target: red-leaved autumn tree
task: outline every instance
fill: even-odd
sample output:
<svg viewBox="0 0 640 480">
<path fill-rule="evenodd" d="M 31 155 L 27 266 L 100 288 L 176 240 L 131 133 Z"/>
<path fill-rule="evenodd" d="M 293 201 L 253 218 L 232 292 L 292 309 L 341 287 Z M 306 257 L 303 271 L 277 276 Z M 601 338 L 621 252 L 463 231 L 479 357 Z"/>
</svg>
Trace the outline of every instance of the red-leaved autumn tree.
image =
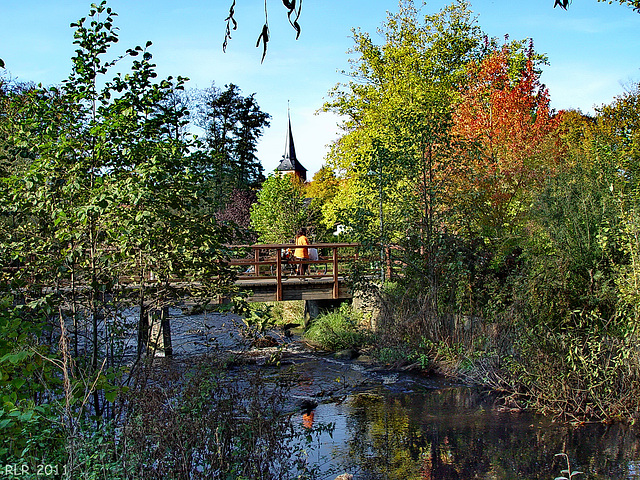
<svg viewBox="0 0 640 480">
<path fill-rule="evenodd" d="M 507 44 L 485 56 L 481 62 L 469 64 L 467 71 L 468 78 L 454 115 L 454 133 L 461 140 L 457 173 L 452 194 L 460 214 L 461 224 L 472 234 L 479 234 L 491 239 L 514 233 L 532 191 L 554 170 L 558 160 L 555 134 L 561 117 L 550 110 L 548 90 L 540 82 L 540 72 L 536 70 L 532 45 L 525 51 Z"/>
</svg>

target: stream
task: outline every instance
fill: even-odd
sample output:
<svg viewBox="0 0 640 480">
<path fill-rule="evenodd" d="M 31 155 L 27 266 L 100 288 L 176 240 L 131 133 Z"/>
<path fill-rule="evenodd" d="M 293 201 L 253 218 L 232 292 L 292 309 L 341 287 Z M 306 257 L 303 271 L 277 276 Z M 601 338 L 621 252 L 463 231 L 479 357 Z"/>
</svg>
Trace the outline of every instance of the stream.
<svg viewBox="0 0 640 480">
<path fill-rule="evenodd" d="M 176 309 L 171 311 L 174 357 L 165 361 L 176 361 L 207 352 L 214 346 L 229 351 L 241 351 L 252 359 L 250 368 L 260 368 L 267 377 L 296 373 L 296 379 L 290 392 L 292 403 L 302 407 L 295 409 L 296 421 L 307 427 L 330 424 L 334 426 L 332 434 L 326 432 L 317 437 L 311 460 L 332 480 L 339 473 L 349 472 L 355 480 L 374 479 L 419 479 L 440 480 L 463 479 L 554 479 L 566 475 L 567 459 L 556 454 L 567 453 L 571 471 L 581 471 L 573 479 L 609 479 L 640 480 L 640 437 L 638 432 L 621 425 L 583 424 L 578 426 L 565 424 L 544 416 L 504 410 L 492 394 L 448 379 L 386 369 L 365 356 L 352 360 L 310 351 L 298 337 L 272 332 L 284 346 L 272 348 L 246 350 L 237 329 L 238 319 L 231 316 L 212 313 L 186 316 Z M 276 365 L 268 362 L 277 354 L 280 360 Z"/>
</svg>

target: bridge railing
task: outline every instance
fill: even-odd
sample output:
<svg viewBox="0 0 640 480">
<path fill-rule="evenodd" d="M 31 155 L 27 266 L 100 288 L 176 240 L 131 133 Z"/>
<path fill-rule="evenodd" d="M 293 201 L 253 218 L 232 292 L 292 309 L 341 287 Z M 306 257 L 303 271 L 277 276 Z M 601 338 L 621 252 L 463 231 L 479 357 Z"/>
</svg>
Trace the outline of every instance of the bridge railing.
<svg viewBox="0 0 640 480">
<path fill-rule="evenodd" d="M 229 265 L 239 269 L 238 280 L 276 280 L 276 299 L 282 299 L 282 281 L 289 278 L 305 279 L 328 278 L 332 279 L 333 285 L 334 298 L 338 298 L 340 276 L 346 273 L 345 264 L 352 263 L 358 260 L 358 243 L 316 243 L 303 247 L 290 244 L 268 244 L 240 245 L 228 246 L 235 254 L 229 261 Z M 293 253 L 296 248 L 316 249 L 318 256 L 317 260 L 294 258 Z M 297 274 L 298 265 L 309 265 L 308 272 L 302 275 Z"/>
</svg>

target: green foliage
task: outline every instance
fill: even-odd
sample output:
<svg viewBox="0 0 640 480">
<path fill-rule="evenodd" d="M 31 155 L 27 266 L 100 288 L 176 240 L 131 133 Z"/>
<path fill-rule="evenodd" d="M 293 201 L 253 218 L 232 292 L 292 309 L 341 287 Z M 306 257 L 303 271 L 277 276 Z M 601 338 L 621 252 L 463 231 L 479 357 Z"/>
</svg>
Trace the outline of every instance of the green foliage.
<svg viewBox="0 0 640 480">
<path fill-rule="evenodd" d="M 71 471 L 101 459 L 80 453 L 87 443 L 83 429 L 91 430 L 97 421 L 115 418 L 114 401 L 125 389 L 119 388 L 124 347 L 118 340 L 127 327 L 123 311 L 136 305 L 158 310 L 176 302 L 181 291 L 170 284 L 177 278 L 197 287 L 191 294 L 209 296 L 232 289 L 232 278 L 222 261 L 230 231 L 220 226 L 214 217 L 218 201 L 204 184 L 205 176 L 191 153 L 195 149 L 191 139 L 181 134 L 186 120 L 185 106 L 170 102 L 187 80 L 181 77 L 158 80 L 148 43 L 125 51 L 123 55 L 107 58 L 118 39 L 115 14 L 104 2 L 92 5 L 89 15 L 73 24 L 75 53 L 69 78 L 54 88 L 0 86 L 0 161 L 0 254 L 3 308 L 0 312 L 0 367 L 1 419 L 4 433 L 0 449 L 13 460 L 63 458 Z M 148 326 L 139 322 L 139 355 L 145 352 Z M 113 72 L 116 65 L 129 64 L 128 73 Z"/>
<path fill-rule="evenodd" d="M 531 283 L 528 288 L 529 304 L 535 313 L 550 322 L 552 328 L 570 323 L 575 312 L 593 311 L 606 320 L 614 315 L 617 301 L 614 280 L 615 264 L 621 260 L 620 254 L 611 243 L 611 233 L 619 228 L 619 218 L 611 196 L 607 179 L 599 178 L 590 171 L 583 172 L 576 168 L 569 177 L 564 175 L 550 181 L 547 189 L 539 197 L 533 213 L 542 229 L 531 239 L 535 242 L 528 251 Z"/>
<path fill-rule="evenodd" d="M 3 212 L 3 239 L 1 251 L 3 261 L 21 263 L 12 281 L 31 282 L 38 296 L 36 281 L 49 286 L 63 282 L 72 286 L 71 293 L 56 289 L 57 301 L 68 300 L 76 317 L 83 316 L 93 322 L 93 368 L 97 367 L 98 348 L 97 333 L 102 319 L 115 321 L 115 314 L 104 301 L 124 275 L 141 279 L 152 277 L 166 286 L 169 278 L 198 279 L 207 291 L 229 290 L 231 277 L 217 275 L 224 271 L 222 245 L 229 237 L 229 231 L 216 223 L 214 215 L 218 202 L 207 187 L 190 151 L 190 140 L 173 134 L 185 122 L 186 108 L 178 105 L 171 109 L 167 102 L 170 96 L 181 90 L 186 79 L 170 77 L 158 82 L 149 48 L 152 42 L 127 50 L 125 57 L 131 58 L 131 70 L 125 76 L 118 72 L 109 81 L 108 76 L 121 56 L 109 61 L 104 58 L 117 39 L 117 30 L 113 22 L 115 14 L 103 3 L 92 8 L 90 20 L 84 18 L 74 24 L 76 52 L 71 75 L 60 88 L 38 91 L 12 142 L 28 144 L 35 157 L 26 172 L 13 171 L 4 179 Z M 176 294 L 168 288 L 146 302 L 160 308 Z M 79 284 L 91 286 L 87 294 L 79 295 Z M 151 293 L 143 288 L 140 296 Z"/>
<path fill-rule="evenodd" d="M 7 295 L 0 300 L 0 407 L 0 463 L 7 464 L 23 461 L 28 464 L 32 464 L 34 459 L 49 459 L 54 460 L 63 456 L 62 446 L 63 434 L 56 409 L 49 402 L 53 401 L 52 392 L 59 386 L 60 382 L 52 362 L 46 356 L 54 354 L 50 349 L 38 344 L 38 337 L 42 332 L 42 310 L 17 307 L 12 306 L 13 298 Z"/>
<path fill-rule="evenodd" d="M 304 188 L 306 198 L 311 200 L 308 206 L 309 214 L 309 220 L 308 225 L 314 238 L 314 243 L 319 242 L 325 242 L 329 243 L 337 241 L 333 233 L 335 232 L 336 220 L 332 213 L 331 203 L 340 190 L 340 183 L 334 172 L 326 165 L 314 174 L 312 181 L 306 184 Z"/>
<path fill-rule="evenodd" d="M 258 194 L 257 202 L 251 207 L 251 224 L 253 229 L 259 233 L 258 241 L 265 243 L 287 243 L 292 242 L 296 232 L 307 224 L 308 214 L 301 184 L 291 175 L 276 176 L 272 174 L 263 184 Z"/>
<path fill-rule="evenodd" d="M 545 59 L 521 42 L 512 42 L 500 50 L 495 41 L 483 41 L 464 4 L 456 4 L 422 20 L 409 1 L 381 27 L 382 44 L 377 46 L 369 35 L 356 31 L 351 83 L 336 87 L 325 108 L 345 116 L 344 135 L 333 147 L 329 158 L 339 189 L 322 204 L 325 225 L 340 224 L 394 275 L 394 267 L 401 273 L 395 292 L 387 292 L 384 311 L 377 325 L 378 350 L 388 356 L 397 353 L 411 355 L 427 369 L 439 364 L 449 373 L 476 378 L 532 400 L 538 408 L 585 417 L 631 418 L 636 405 L 638 356 L 631 344 L 638 337 L 639 220 L 640 113 L 637 88 L 600 109 L 595 119 L 572 112 L 558 116 L 548 110 L 548 95 L 539 82 L 539 66 Z M 472 65 L 484 65 L 490 81 L 473 83 Z M 487 98 L 498 100 L 481 125 Z M 481 170 L 486 173 L 484 191 L 477 190 Z M 462 120 L 462 106 L 474 106 Z M 499 211 L 497 216 L 482 218 L 485 213 Z M 381 244 L 394 246 L 380 254 Z M 499 178 L 509 180 L 497 189 Z"/>
<path fill-rule="evenodd" d="M 330 214 L 325 214 L 325 219 L 351 227 L 359 240 L 369 243 L 404 242 L 407 222 L 422 233 L 422 245 L 427 245 L 435 227 L 436 216 L 441 200 L 442 173 L 446 165 L 445 157 L 452 140 L 450 134 L 451 110 L 457 84 L 461 81 L 465 63 L 473 57 L 480 42 L 480 34 L 465 3 L 457 3 L 445 8 L 439 13 L 422 18 L 412 2 L 404 2 L 398 14 L 390 14 L 380 31 L 383 39 L 383 45 L 375 45 L 369 34 L 355 31 L 354 61 L 350 76 L 354 79 L 347 84 L 335 87 L 325 108 L 345 116 L 345 135 L 333 145 L 330 157 L 332 167 L 342 173 L 342 187 L 329 207 Z"/>
<path fill-rule="evenodd" d="M 372 338 L 369 332 L 366 332 L 360 325 L 363 316 L 358 312 L 353 310 L 348 303 L 343 303 L 339 309 L 323 313 L 313 320 L 304 337 L 328 350 L 335 351 L 346 349 L 356 349 L 365 346 L 371 342 Z"/>
<path fill-rule="evenodd" d="M 559 453 L 561 454 L 557 454 L 554 456 L 560 456 L 564 457 L 567 463 L 567 468 L 560 473 L 567 475 L 565 476 L 560 477 L 556 477 L 555 480 L 572 480 L 574 476 L 578 475 L 583 473 L 584 472 L 576 471 L 571 472 L 571 468 L 570 461 L 568 455 L 564 453 Z"/>
<path fill-rule="evenodd" d="M 637 177 L 636 172 L 637 142 L 638 116 L 637 92 L 622 98 L 612 105 L 603 109 L 596 122 L 582 122 L 569 127 L 564 136 L 570 140 L 568 168 L 558 176 L 548 181 L 546 189 L 539 195 L 531 211 L 530 243 L 527 249 L 530 284 L 525 288 L 533 316 L 539 315 L 552 323 L 552 328 L 579 328 L 585 315 L 605 325 L 627 324 L 625 336 L 632 332 L 637 323 L 635 309 L 628 309 L 627 295 L 633 296 L 633 280 L 629 281 L 626 275 L 634 275 L 635 236 L 634 217 L 637 210 Z M 627 319 L 620 321 L 621 315 Z"/>
<path fill-rule="evenodd" d="M 244 334 L 250 338 L 257 338 L 265 334 L 267 330 L 275 326 L 275 319 L 272 311 L 274 306 L 267 304 L 255 304 L 253 303 L 248 305 L 248 306 L 242 315 L 242 320 L 246 327 Z"/>
<path fill-rule="evenodd" d="M 287 325 L 296 324 L 301 325 L 304 323 L 305 305 L 305 300 L 298 300 L 296 301 L 275 302 L 255 303 L 250 304 L 251 308 L 260 311 L 267 311 L 272 320 L 275 325 Z"/>
<path fill-rule="evenodd" d="M 522 332 L 512 346 L 508 364 L 509 382 L 537 407 L 578 417 L 615 418 L 631 418 L 638 407 L 638 356 L 633 346 L 637 339 L 638 323 L 636 296 L 635 269 L 636 246 L 634 216 L 637 209 L 637 177 L 634 162 L 638 113 L 637 93 L 625 97 L 605 108 L 595 121 L 573 119 L 563 136 L 569 140 L 567 168 L 557 177 L 548 181 L 547 187 L 538 197 L 531 212 L 528 243 L 525 248 L 526 272 L 514 285 L 515 327 Z"/>
<path fill-rule="evenodd" d="M 388 365 L 400 364 L 406 362 L 409 357 L 409 353 L 400 349 L 396 347 L 383 347 L 375 351 L 375 357 L 381 362 Z M 427 368 L 423 367 L 425 370 Z"/>
</svg>

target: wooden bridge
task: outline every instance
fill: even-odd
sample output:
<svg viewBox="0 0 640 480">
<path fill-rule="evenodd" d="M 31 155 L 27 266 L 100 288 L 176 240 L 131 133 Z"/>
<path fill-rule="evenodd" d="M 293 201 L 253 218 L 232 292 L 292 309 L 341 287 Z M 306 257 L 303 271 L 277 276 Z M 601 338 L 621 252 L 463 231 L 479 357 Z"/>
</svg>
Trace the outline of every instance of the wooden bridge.
<svg viewBox="0 0 640 480">
<path fill-rule="evenodd" d="M 314 248 L 319 255 L 316 260 L 294 258 L 291 253 L 294 248 L 301 248 L 290 244 L 264 244 L 233 246 L 229 247 L 237 254 L 228 263 L 239 272 L 236 283 L 242 290 L 253 292 L 248 300 L 254 302 L 284 301 L 291 300 L 334 300 L 352 298 L 345 284 L 345 276 L 347 265 L 358 260 L 358 243 L 318 243 L 305 247 L 310 251 Z M 300 264 L 308 265 L 308 272 L 303 275 L 296 274 L 297 268 Z"/>
<path fill-rule="evenodd" d="M 236 285 L 242 290 L 252 292 L 247 299 L 250 302 L 264 302 L 298 300 L 305 300 L 305 310 L 312 319 L 321 306 L 352 297 L 346 282 L 349 265 L 353 265 L 359 258 L 358 250 L 360 245 L 356 243 L 317 243 L 303 248 L 316 250 L 318 255 L 317 259 L 296 259 L 291 253 L 297 246 L 289 244 L 227 245 L 232 254 L 227 260 L 228 265 L 236 270 Z M 167 356 L 173 353 L 168 305 L 160 307 L 141 303 L 139 317 L 138 340 L 138 350 L 145 344 L 150 351 L 162 350 Z M 132 291 L 144 285 L 152 289 L 154 284 L 159 288 L 161 284 L 150 271 L 148 278 L 142 279 L 133 275 L 119 278 L 121 288 Z M 88 284 L 80 283 L 73 286 L 66 284 L 43 287 L 43 292 L 56 290 L 60 292 L 82 291 L 90 288 Z M 182 288 L 186 291 L 191 284 L 181 279 L 171 279 L 165 283 L 178 290 Z M 303 275 L 296 274 L 297 268 L 300 264 L 308 266 L 308 272 Z M 2 267 L 2 271 L 9 273 L 17 271 L 19 267 Z M 211 299 L 222 303 L 224 298 Z"/>
</svg>

